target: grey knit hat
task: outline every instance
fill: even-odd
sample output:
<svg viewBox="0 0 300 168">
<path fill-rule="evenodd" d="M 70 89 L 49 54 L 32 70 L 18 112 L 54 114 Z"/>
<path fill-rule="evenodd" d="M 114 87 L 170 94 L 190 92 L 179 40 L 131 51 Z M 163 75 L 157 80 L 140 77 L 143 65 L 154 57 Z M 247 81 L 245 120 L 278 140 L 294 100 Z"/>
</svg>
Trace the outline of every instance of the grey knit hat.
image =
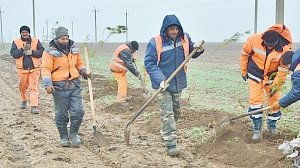
<svg viewBox="0 0 300 168">
<path fill-rule="evenodd" d="M 66 27 L 59 26 L 59 27 L 55 29 L 55 39 L 58 39 L 64 36 L 69 36 L 68 29 L 64 28 Z"/>
</svg>

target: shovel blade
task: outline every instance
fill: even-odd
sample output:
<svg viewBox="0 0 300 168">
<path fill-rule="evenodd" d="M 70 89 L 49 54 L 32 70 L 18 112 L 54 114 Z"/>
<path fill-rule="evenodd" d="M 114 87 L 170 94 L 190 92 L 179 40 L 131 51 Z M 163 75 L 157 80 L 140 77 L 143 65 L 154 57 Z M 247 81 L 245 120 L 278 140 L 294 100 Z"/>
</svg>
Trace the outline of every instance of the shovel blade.
<svg viewBox="0 0 300 168">
<path fill-rule="evenodd" d="M 94 128 L 93 135 L 93 137 L 96 143 L 101 147 L 106 147 L 110 145 L 109 142 L 101 132 L 96 130 L 96 128 Z"/>
<path fill-rule="evenodd" d="M 130 134 L 130 128 L 126 128 L 124 135 L 126 145 L 129 146 Z"/>
<path fill-rule="evenodd" d="M 214 129 L 214 137 L 210 139 L 215 139 L 222 136 L 226 131 L 228 126 L 230 125 L 230 119 L 229 117 L 225 117 L 219 121 L 216 125 Z"/>
</svg>

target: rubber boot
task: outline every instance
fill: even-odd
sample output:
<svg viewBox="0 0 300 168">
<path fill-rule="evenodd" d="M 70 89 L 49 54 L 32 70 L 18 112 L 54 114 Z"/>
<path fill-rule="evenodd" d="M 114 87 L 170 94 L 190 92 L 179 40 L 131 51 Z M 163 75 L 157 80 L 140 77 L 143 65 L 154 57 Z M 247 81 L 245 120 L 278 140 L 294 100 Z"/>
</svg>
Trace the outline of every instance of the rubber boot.
<svg viewBox="0 0 300 168">
<path fill-rule="evenodd" d="M 39 114 L 39 112 L 36 106 L 31 106 L 31 113 L 34 114 Z"/>
<path fill-rule="evenodd" d="M 63 147 L 70 147 L 70 144 L 68 136 L 68 132 L 67 127 L 57 127 L 60 135 L 61 141 L 60 140 L 60 145 Z"/>
<path fill-rule="evenodd" d="M 276 135 L 277 131 L 276 124 L 277 121 L 276 120 L 272 120 L 268 119 L 267 128 L 268 126 L 268 132 L 272 135 Z"/>
<path fill-rule="evenodd" d="M 71 147 L 77 148 L 79 147 L 81 143 L 78 133 L 79 128 L 81 124 L 81 121 L 77 120 L 73 121 L 71 121 L 70 135 L 71 141 Z"/>
<path fill-rule="evenodd" d="M 253 121 L 253 133 L 252 140 L 255 142 L 259 142 L 261 139 L 261 134 L 260 132 L 262 124 L 262 118 L 258 118 L 260 119 L 255 119 L 251 120 Z"/>
<path fill-rule="evenodd" d="M 27 101 L 22 101 L 21 106 L 20 104 L 20 109 L 26 109 L 27 103 Z"/>
<path fill-rule="evenodd" d="M 176 145 L 172 145 L 174 146 L 167 146 L 167 151 L 169 156 L 174 157 L 179 156 L 180 155 L 180 151 L 176 148 Z"/>
</svg>

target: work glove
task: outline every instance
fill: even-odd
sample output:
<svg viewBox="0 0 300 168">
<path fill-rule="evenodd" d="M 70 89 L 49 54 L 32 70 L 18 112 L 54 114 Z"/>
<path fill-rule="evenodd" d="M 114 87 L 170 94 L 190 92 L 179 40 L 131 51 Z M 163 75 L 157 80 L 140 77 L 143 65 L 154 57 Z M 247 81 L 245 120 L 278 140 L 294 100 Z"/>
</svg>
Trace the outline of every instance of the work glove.
<svg viewBox="0 0 300 168">
<path fill-rule="evenodd" d="M 23 53 L 25 56 L 29 56 L 33 54 L 32 50 L 27 50 L 25 51 L 24 49 Z"/>
<path fill-rule="evenodd" d="M 243 74 L 241 75 L 244 81 L 247 81 L 248 78 L 248 74 L 244 75 Z"/>
<path fill-rule="evenodd" d="M 87 80 L 89 77 L 91 79 L 92 78 L 92 74 L 91 73 L 83 72 L 82 75 L 83 79 Z"/>
<path fill-rule="evenodd" d="M 30 49 L 31 47 L 31 45 L 27 43 L 26 43 L 23 48 L 24 51 L 26 51 Z"/>
<path fill-rule="evenodd" d="M 281 104 L 280 106 L 279 101 L 275 101 L 271 106 L 271 110 L 274 111 L 279 110 L 281 108 Z"/>
<path fill-rule="evenodd" d="M 194 45 L 193 46 L 194 48 L 199 48 L 199 49 L 197 50 L 197 52 L 203 53 L 204 52 L 204 48 L 203 45 L 201 46 L 202 43 L 201 42 L 194 43 Z M 201 46 L 201 47 L 200 46 Z M 200 47 L 200 48 L 199 47 Z"/>
<path fill-rule="evenodd" d="M 165 84 L 165 81 L 162 81 L 160 84 L 160 88 L 164 89 L 161 91 L 165 91 L 169 85 L 170 84 Z"/>
<path fill-rule="evenodd" d="M 46 92 L 49 94 L 51 94 L 55 91 L 54 86 L 49 86 L 46 88 Z"/>
</svg>

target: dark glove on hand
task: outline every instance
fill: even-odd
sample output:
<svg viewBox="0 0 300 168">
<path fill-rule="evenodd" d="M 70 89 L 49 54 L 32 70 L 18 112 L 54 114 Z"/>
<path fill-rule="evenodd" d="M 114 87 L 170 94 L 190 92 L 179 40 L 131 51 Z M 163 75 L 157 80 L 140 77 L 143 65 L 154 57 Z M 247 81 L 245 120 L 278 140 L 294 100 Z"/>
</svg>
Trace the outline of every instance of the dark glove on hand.
<svg viewBox="0 0 300 168">
<path fill-rule="evenodd" d="M 248 77 L 247 73 L 246 75 L 242 75 L 243 80 L 246 81 L 247 81 Z"/>
<path fill-rule="evenodd" d="M 83 71 L 82 76 L 85 80 L 88 80 L 89 77 L 91 80 L 92 76 L 91 73 L 84 72 Z"/>
</svg>

